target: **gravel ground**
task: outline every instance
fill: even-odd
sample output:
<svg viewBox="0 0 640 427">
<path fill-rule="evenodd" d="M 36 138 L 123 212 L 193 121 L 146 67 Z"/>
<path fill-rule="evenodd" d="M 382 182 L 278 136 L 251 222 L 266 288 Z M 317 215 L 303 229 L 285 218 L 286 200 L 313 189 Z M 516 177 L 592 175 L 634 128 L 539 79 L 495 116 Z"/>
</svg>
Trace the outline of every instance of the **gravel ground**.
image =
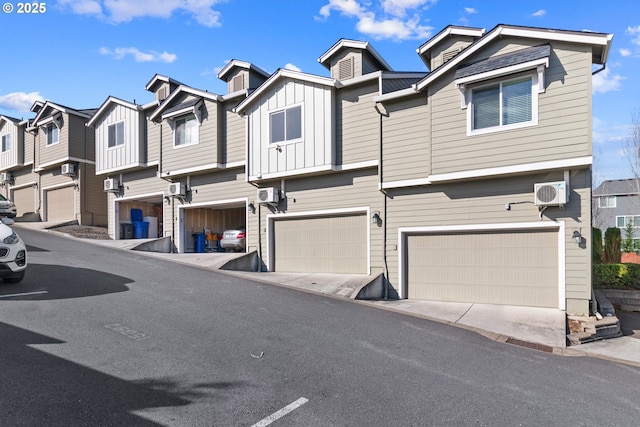
<svg viewBox="0 0 640 427">
<path fill-rule="evenodd" d="M 54 231 L 68 234 L 78 238 L 92 239 L 103 240 L 111 240 L 108 234 L 108 229 L 105 227 L 94 226 L 76 225 L 67 225 L 58 227 L 50 228 L 50 230 Z"/>
</svg>

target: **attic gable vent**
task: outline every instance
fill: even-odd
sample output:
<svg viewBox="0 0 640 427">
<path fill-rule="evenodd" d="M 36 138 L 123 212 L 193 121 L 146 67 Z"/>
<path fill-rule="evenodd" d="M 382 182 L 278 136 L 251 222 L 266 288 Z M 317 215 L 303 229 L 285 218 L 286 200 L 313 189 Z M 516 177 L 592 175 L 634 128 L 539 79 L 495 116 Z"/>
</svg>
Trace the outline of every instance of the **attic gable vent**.
<svg viewBox="0 0 640 427">
<path fill-rule="evenodd" d="M 460 51 L 460 49 L 455 49 L 453 50 L 447 51 L 442 53 L 442 62 L 443 64 L 450 60 L 457 55 Z"/>
<path fill-rule="evenodd" d="M 354 77 L 353 64 L 353 56 L 339 61 L 338 66 L 338 80 L 342 80 L 349 79 Z"/>
<path fill-rule="evenodd" d="M 244 89 L 244 76 L 242 75 L 237 75 L 239 76 L 235 76 L 232 80 L 232 92 L 239 91 Z"/>
</svg>

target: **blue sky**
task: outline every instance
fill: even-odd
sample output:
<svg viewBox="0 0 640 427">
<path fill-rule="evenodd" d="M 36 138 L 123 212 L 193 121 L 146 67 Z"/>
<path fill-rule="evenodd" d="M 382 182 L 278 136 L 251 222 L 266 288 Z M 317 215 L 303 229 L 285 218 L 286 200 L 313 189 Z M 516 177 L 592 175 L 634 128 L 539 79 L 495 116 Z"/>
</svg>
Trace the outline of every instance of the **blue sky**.
<svg viewBox="0 0 640 427">
<path fill-rule="evenodd" d="M 450 24 L 485 28 L 489 30 L 498 24 L 508 24 L 572 30 L 586 30 L 614 34 L 613 45 L 605 70 L 595 75 L 593 99 L 594 171 L 598 180 L 632 177 L 624 149 L 632 134 L 632 117 L 640 111 L 640 3 L 635 0 L 606 2 L 598 1 L 384 0 L 52 0 L 43 2 L 45 11 L 38 14 L 17 13 L 18 1 L 2 0 L 4 13 L 0 13 L 3 59 L 0 69 L 0 114 L 18 118 L 32 118 L 29 107 L 37 100 L 48 100 L 77 109 L 99 107 L 109 95 L 142 104 L 152 101 L 152 95 L 143 88 L 157 72 L 194 87 L 216 93 L 226 93 L 226 86 L 215 75 L 231 58 L 251 62 L 268 72 L 288 68 L 328 77 L 328 71 L 317 62 L 318 58 L 341 38 L 369 41 L 395 71 L 426 71 L 415 50 L 428 39 Z"/>
</svg>

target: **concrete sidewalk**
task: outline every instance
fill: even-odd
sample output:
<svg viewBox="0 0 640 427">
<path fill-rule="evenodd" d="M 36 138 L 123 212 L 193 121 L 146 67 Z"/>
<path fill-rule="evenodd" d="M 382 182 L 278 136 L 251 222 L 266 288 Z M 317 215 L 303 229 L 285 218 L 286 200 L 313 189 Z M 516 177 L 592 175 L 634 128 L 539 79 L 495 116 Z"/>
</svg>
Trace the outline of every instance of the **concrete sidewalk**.
<svg viewBox="0 0 640 427">
<path fill-rule="evenodd" d="M 361 288 L 372 282 L 377 277 L 366 275 L 297 273 L 255 272 L 220 270 L 228 262 L 246 254 L 226 253 L 197 253 L 175 254 L 141 251 L 135 251 L 139 254 L 194 266 L 248 279 L 354 301 L 358 303 L 452 325 L 474 331 L 490 339 L 556 354 L 576 356 L 590 356 L 640 366 L 640 339 L 623 337 L 567 347 L 566 313 L 558 309 L 507 306 L 499 305 L 408 300 L 354 300 L 355 296 Z M 149 241 L 144 239 L 130 240 L 102 240 L 80 239 L 86 242 L 122 250 L 130 250 Z M 46 231 L 46 223 L 16 223 L 15 227 Z"/>
</svg>

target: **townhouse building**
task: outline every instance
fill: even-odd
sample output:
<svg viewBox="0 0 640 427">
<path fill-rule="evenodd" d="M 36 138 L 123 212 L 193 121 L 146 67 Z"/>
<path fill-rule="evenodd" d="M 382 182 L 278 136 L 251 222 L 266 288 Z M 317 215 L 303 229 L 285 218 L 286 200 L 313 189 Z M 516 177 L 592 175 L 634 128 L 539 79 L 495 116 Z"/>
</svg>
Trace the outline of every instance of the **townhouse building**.
<svg viewBox="0 0 640 427">
<path fill-rule="evenodd" d="M 106 196 L 100 191 L 102 184 L 95 172 L 95 148 L 93 132 L 86 129 L 85 125 L 95 111 L 94 109 L 78 110 L 48 101 L 44 102 L 37 101 L 31 108 L 36 117 L 26 120 L 18 120 L 3 116 L 0 119 L 0 131 L 3 145 L 0 157 L 0 169 L 4 194 L 16 203 L 18 220 L 39 220 L 49 222 L 59 222 L 74 221 L 84 225 L 106 225 Z"/>
<path fill-rule="evenodd" d="M 281 69 L 269 74 L 249 62 L 233 60 L 218 74 L 227 84 L 227 93 L 220 95 L 192 87 L 163 76 L 156 76 L 145 86 L 156 98 L 143 106 L 109 97 L 88 124 L 95 128 L 97 172 L 109 194 L 108 210 L 109 228 L 113 238 L 122 238 L 122 225 L 132 221 L 131 208 L 160 223 L 154 234 L 171 239 L 171 249 L 177 252 L 197 251 L 195 236 L 241 226 L 247 229 L 247 252 L 256 256 L 263 270 L 283 272 L 311 272 L 379 275 L 385 281 L 384 297 L 558 308 L 572 314 L 588 314 L 593 300 L 590 270 L 592 123 L 591 79 L 593 66 L 605 66 L 612 39 L 610 34 L 499 25 L 491 30 L 449 26 L 416 49 L 428 72 L 397 72 L 368 42 L 341 39 L 317 59 L 329 72 L 329 77 Z"/>
<path fill-rule="evenodd" d="M 593 192 L 593 202 L 592 206 L 593 218 L 593 226 L 602 230 L 603 237 L 607 228 L 620 228 L 622 238 L 626 240 L 629 224 L 633 240 L 636 247 L 640 248 L 640 233 L 637 228 L 640 228 L 640 179 L 637 178 L 610 180 L 603 181 Z"/>
</svg>

